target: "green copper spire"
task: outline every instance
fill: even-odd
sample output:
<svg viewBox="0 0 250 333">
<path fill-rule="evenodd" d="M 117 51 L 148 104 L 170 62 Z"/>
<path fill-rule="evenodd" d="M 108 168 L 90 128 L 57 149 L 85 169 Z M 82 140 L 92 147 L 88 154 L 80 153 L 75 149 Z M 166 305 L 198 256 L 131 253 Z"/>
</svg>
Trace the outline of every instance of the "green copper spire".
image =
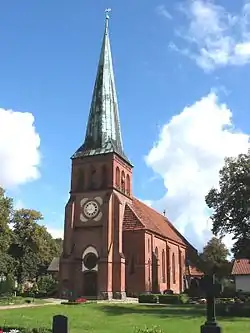
<svg viewBox="0 0 250 333">
<path fill-rule="evenodd" d="M 109 21 L 109 8 L 106 12 L 106 19 L 105 28 L 101 51 L 91 105 L 88 121 L 85 139 L 84 143 L 71 158 L 76 158 L 84 156 L 88 156 L 104 154 L 112 152 L 116 153 L 125 159 L 130 163 L 124 153 L 123 148 L 119 119 L 118 104 L 116 92 L 111 52 L 108 27 Z"/>
</svg>

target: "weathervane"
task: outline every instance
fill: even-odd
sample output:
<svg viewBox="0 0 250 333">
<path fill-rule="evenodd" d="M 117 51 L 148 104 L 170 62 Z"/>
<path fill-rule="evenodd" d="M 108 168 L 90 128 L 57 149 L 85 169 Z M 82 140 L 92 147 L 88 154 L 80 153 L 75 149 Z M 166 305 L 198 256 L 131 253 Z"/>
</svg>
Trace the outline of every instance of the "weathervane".
<svg viewBox="0 0 250 333">
<path fill-rule="evenodd" d="M 106 10 L 105 8 L 106 19 L 109 19 L 109 13 L 111 12 L 111 8 L 107 8 Z"/>
</svg>

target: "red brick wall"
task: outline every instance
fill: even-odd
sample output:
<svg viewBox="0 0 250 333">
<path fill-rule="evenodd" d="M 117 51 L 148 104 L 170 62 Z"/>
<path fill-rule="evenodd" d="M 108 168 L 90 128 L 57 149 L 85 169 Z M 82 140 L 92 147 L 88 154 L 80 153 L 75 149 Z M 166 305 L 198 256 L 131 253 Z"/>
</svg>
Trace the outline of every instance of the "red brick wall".
<svg viewBox="0 0 250 333">
<path fill-rule="evenodd" d="M 128 295 L 131 295 L 144 292 L 145 290 L 145 261 L 144 248 L 145 244 L 144 239 L 144 230 L 140 230 L 136 231 L 123 231 L 123 250 L 126 260 L 126 291 Z M 132 261 L 134 261 L 134 270 L 132 265 Z"/>
</svg>

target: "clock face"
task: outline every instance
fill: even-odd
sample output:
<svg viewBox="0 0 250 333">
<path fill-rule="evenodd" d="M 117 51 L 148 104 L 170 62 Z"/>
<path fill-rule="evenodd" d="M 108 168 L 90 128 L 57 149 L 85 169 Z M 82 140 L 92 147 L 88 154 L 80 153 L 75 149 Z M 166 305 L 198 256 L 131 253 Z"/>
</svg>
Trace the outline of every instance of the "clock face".
<svg viewBox="0 0 250 333">
<path fill-rule="evenodd" d="M 83 208 L 85 216 L 87 216 L 89 218 L 93 218 L 93 217 L 97 216 L 98 212 L 99 212 L 99 208 L 98 204 L 94 201 L 88 201 L 84 206 Z"/>
</svg>

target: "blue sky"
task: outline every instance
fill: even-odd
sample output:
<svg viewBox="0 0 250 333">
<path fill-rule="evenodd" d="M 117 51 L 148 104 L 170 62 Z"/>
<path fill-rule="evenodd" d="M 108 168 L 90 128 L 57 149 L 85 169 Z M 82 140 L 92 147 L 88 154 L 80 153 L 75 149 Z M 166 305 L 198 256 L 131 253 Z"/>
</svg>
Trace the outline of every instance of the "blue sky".
<svg viewBox="0 0 250 333">
<path fill-rule="evenodd" d="M 16 200 L 17 205 L 40 210 L 49 229 L 55 232 L 63 228 L 64 206 L 68 198 L 71 162 L 70 157 L 83 141 L 97 67 L 104 27 L 104 11 L 106 7 L 112 8 L 110 24 L 110 35 L 119 105 L 123 139 L 126 152 L 135 166 L 133 186 L 134 195 L 161 211 L 166 208 L 170 218 L 185 235 L 199 247 L 210 235 L 207 209 L 204 204 L 204 195 L 210 187 L 218 184 L 218 172 L 226 155 L 235 155 L 247 149 L 247 135 L 250 131 L 249 111 L 250 47 L 250 5 L 245 1 L 184 1 L 131 0 L 123 1 L 53 1 L 45 0 L 37 2 L 25 0 L 21 1 L 3 0 L 0 6 L 0 41 L 1 45 L 0 60 L 0 161 L 3 167 L 0 171 L 0 182 Z"/>
</svg>

